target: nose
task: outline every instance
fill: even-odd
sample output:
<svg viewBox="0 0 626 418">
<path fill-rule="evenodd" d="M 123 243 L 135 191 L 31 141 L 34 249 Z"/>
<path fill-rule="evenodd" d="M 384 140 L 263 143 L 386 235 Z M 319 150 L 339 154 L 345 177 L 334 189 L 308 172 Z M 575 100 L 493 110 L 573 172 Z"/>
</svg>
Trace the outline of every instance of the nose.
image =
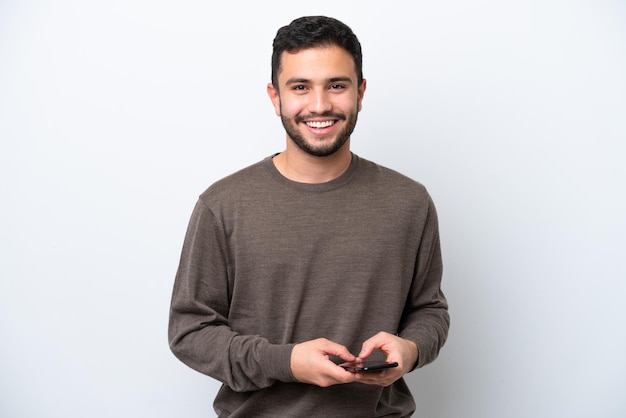
<svg viewBox="0 0 626 418">
<path fill-rule="evenodd" d="M 318 89 L 320 90 L 315 90 L 309 95 L 309 99 L 308 109 L 310 113 L 321 115 L 328 111 L 332 110 L 332 103 L 330 99 L 328 91 L 325 89 Z"/>
</svg>

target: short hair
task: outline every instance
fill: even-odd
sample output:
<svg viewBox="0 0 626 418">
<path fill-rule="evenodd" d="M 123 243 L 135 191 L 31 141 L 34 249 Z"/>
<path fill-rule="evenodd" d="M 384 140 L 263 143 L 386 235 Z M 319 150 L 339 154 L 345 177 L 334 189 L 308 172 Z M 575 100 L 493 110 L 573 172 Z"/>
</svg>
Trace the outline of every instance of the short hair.
<svg viewBox="0 0 626 418">
<path fill-rule="evenodd" d="M 361 44 L 355 34 L 347 25 L 336 19 L 324 16 L 306 16 L 293 20 L 290 24 L 279 29 L 273 42 L 272 65 L 271 81 L 274 86 L 278 90 L 278 77 L 281 67 L 282 52 L 295 53 L 305 49 L 328 46 L 338 46 L 350 53 L 353 58 L 359 86 L 363 81 Z"/>
</svg>

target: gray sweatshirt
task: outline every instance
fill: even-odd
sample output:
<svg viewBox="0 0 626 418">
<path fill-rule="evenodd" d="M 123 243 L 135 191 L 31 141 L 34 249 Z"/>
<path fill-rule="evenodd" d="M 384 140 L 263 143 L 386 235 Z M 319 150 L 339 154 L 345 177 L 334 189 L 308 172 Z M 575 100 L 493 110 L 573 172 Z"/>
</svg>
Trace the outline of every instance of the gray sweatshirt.
<svg viewBox="0 0 626 418">
<path fill-rule="evenodd" d="M 446 340 L 449 324 L 447 302 L 441 290 L 442 265 L 436 212 L 430 196 L 422 185 L 398 173 L 354 155 L 349 169 L 339 178 L 323 184 L 303 184 L 288 180 L 277 171 L 270 157 L 216 182 L 200 196 L 190 220 L 175 281 L 170 313 L 169 340 L 172 351 L 183 363 L 224 383 L 214 402 L 214 408 L 220 417 L 333 417 L 409 416 L 415 409 L 415 403 L 403 378 L 386 388 L 356 383 L 321 388 L 297 382 L 290 369 L 290 356 L 294 344 L 322 337 L 344 345 L 356 356 L 363 341 L 382 330 L 414 341 L 420 350 L 416 369 L 433 361 Z"/>
</svg>

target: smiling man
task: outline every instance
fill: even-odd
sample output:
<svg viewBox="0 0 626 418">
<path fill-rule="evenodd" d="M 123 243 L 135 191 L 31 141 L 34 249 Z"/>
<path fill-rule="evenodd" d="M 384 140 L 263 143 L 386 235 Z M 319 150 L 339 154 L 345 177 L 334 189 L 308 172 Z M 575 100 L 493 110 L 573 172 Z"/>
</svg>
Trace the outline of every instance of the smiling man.
<svg viewBox="0 0 626 418">
<path fill-rule="evenodd" d="M 286 149 L 213 184 L 199 198 L 190 221 L 173 290 L 169 331 L 170 346 L 175 355 L 189 366 L 224 383 L 213 404 L 219 417 L 410 417 L 417 407 L 402 376 L 435 360 L 446 339 L 449 326 L 448 304 L 441 290 L 442 267 L 437 218 L 433 202 L 422 184 L 353 154 L 349 146 L 366 90 L 360 43 L 349 27 L 333 18 L 316 16 L 299 18 L 279 30 L 273 44 L 272 79 L 266 89 L 286 132 Z M 360 371 L 363 362 L 374 359 L 391 366 L 380 370 Z M 344 362 L 357 363 L 344 368 Z"/>
<path fill-rule="evenodd" d="M 330 156 L 343 149 L 344 158 L 348 153 L 348 147 L 344 147 L 356 126 L 357 116 L 360 110 L 366 84 L 365 80 L 358 80 L 350 54 L 340 46 L 330 45 L 291 53 L 283 52 L 278 79 L 268 85 L 268 93 L 275 107 L 277 115 L 280 116 L 288 136 L 293 142 L 305 152 L 318 157 Z"/>
</svg>

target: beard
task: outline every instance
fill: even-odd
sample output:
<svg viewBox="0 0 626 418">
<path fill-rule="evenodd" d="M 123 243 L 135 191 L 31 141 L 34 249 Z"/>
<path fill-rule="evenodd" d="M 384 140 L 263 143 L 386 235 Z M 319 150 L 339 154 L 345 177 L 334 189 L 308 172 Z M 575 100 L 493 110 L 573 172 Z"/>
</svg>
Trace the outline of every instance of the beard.
<svg viewBox="0 0 626 418">
<path fill-rule="evenodd" d="M 298 116 L 292 119 L 285 117 L 281 111 L 281 120 L 287 134 L 298 147 L 309 155 L 320 157 L 325 157 L 333 154 L 343 147 L 350 137 L 355 128 L 358 117 L 358 112 L 353 112 L 347 116 L 341 113 L 326 112 L 320 116 L 324 117 L 346 121 L 346 125 L 337 135 L 332 142 L 325 144 L 319 144 L 312 141 L 307 141 L 297 127 L 297 124 L 310 117 Z"/>
</svg>

